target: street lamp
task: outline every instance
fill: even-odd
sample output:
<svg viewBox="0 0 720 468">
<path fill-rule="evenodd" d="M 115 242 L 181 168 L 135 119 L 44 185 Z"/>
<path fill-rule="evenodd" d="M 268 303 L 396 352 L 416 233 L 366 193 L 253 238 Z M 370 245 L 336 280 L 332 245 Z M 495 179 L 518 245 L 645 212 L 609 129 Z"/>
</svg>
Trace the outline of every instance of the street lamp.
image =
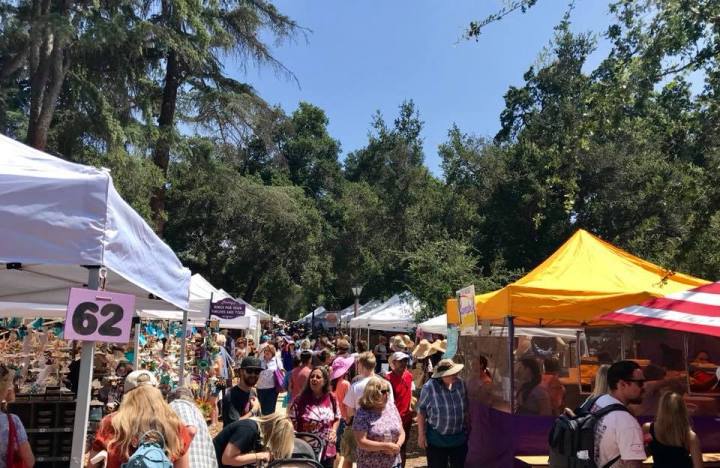
<svg viewBox="0 0 720 468">
<path fill-rule="evenodd" d="M 359 284 L 357 284 L 351 288 L 354 296 L 355 301 L 354 304 L 354 317 L 358 317 L 357 316 L 359 305 L 359 298 L 363 288 L 363 286 Z"/>
<path fill-rule="evenodd" d="M 315 311 L 316 307 L 315 304 L 312 304 L 312 309 L 311 328 L 311 336 L 314 336 L 315 332 Z"/>
</svg>

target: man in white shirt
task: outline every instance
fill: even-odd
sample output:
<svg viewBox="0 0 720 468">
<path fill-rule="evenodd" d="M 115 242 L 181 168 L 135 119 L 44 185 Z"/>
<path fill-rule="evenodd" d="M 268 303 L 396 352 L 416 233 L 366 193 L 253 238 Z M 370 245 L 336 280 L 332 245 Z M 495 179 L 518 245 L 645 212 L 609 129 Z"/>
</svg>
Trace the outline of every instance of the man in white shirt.
<svg viewBox="0 0 720 468">
<path fill-rule="evenodd" d="M 596 424 L 595 443 L 595 460 L 598 467 L 603 468 L 641 468 L 643 460 L 647 458 L 644 450 L 643 433 L 641 426 L 632 414 L 623 410 L 609 412 Z M 609 367 L 607 376 L 609 393 L 597 398 L 591 409 L 591 413 L 613 404 L 620 404 L 627 407 L 628 404 L 639 404 L 642 400 L 644 380 L 643 372 L 639 365 L 632 361 L 625 360 L 616 362 Z"/>
</svg>

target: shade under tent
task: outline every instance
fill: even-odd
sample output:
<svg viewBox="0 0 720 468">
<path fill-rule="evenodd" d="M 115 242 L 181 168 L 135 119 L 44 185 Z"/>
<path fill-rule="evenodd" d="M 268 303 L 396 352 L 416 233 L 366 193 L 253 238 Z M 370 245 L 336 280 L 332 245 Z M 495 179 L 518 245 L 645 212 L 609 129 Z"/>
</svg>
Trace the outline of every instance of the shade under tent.
<svg viewBox="0 0 720 468">
<path fill-rule="evenodd" d="M 84 287 L 97 290 L 104 285 L 107 290 L 135 295 L 137 309 L 164 309 L 187 310 L 190 272 L 184 268 L 173 252 L 120 196 L 113 185 L 109 171 L 72 163 L 43 153 L 4 136 L 0 136 L 0 268 L 0 302 L 37 305 L 17 309 L 25 312 L 51 305 L 53 310 L 67 304 L 69 287 Z M 82 468 L 89 408 L 95 342 L 83 342 L 72 451 L 69 465 L 74 468 Z"/>
</svg>

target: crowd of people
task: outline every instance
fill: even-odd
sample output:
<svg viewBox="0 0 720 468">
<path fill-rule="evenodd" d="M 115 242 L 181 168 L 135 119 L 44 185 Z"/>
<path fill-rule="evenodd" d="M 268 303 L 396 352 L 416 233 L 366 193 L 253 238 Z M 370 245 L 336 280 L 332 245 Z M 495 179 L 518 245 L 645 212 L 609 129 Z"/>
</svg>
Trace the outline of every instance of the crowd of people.
<svg viewBox="0 0 720 468">
<path fill-rule="evenodd" d="M 480 355 L 466 360 L 465 379 L 459 378 L 465 365 L 443 357 L 447 344 L 442 341 L 412 340 L 407 334 L 381 338 L 371 351 L 364 340 L 353 341 L 346 335 L 307 337 L 302 329 L 263 335 L 257 347 L 251 337 L 228 338 L 218 334 L 214 339 L 221 347 L 211 371 L 219 383 L 211 392 L 210 428 L 192 390 L 181 386 L 168 393 L 162 391 L 155 375 L 150 370 L 131 370 L 124 378 L 122 401 L 117 409 L 102 419 L 91 443 L 88 467 L 121 468 L 141 446 L 149 442 L 159 444 L 173 467 L 218 468 L 267 464 L 273 461 L 298 458 L 315 459 L 325 468 L 404 468 L 408 443 L 416 423 L 417 446 L 425 451 L 428 468 L 464 467 L 470 437 L 482 438 L 473 434 L 469 416 L 469 400 L 478 400 L 491 406 L 493 382 L 487 357 Z M 681 395 L 670 390 L 659 397 L 654 421 L 641 425 L 633 413 L 642 402 L 647 377 L 637 362 L 625 360 L 598 368 L 592 393 L 577 411 L 602 414 L 597 423 L 593 452 L 596 466 L 637 467 L 652 453 L 655 467 L 697 468 L 703 465 L 699 439 L 690 426 L 687 407 Z M 564 405 L 565 389 L 559 380 L 560 367 L 557 359 L 524 357 L 517 361 L 516 413 L 524 415 L 574 415 Z M 0 466 L 9 454 L 30 467 L 35 462 L 26 431 L 18 416 L 0 417 L 0 433 L 13 434 L 13 439 L 0 437 Z M 14 400 L 12 371 L 0 363 L 0 393 L 5 403 Z M 222 420 L 222 429 L 215 433 L 210 431 L 215 420 Z"/>
</svg>

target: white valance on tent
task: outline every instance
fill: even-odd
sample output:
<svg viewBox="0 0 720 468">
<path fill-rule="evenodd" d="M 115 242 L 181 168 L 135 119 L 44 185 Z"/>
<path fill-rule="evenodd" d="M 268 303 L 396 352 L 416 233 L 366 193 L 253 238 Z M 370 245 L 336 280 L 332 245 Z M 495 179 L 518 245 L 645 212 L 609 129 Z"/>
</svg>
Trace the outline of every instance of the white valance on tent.
<svg viewBox="0 0 720 468">
<path fill-rule="evenodd" d="M 415 297 L 408 293 L 393 296 L 379 306 L 363 314 L 350 320 L 350 328 L 368 329 L 386 331 L 396 331 L 409 332 L 416 328 L 415 315 L 420 309 L 420 303 Z"/>
<path fill-rule="evenodd" d="M 544 337 L 550 337 L 561 338 L 567 341 L 572 341 L 576 340 L 579 329 L 571 328 L 551 328 L 529 327 L 515 327 L 515 336 Z M 447 314 L 442 314 L 419 324 L 418 329 L 425 333 L 447 335 Z M 491 327 L 490 335 L 495 336 L 507 336 L 507 331 L 506 327 L 495 326 Z"/>
<path fill-rule="evenodd" d="M 67 305 L 69 287 L 97 287 L 101 280 L 101 267 L 105 269 L 105 283 L 108 290 L 135 295 L 137 309 L 176 308 L 186 310 L 189 306 L 190 271 L 184 268 L 173 252 L 120 196 L 113 186 L 109 171 L 68 162 L 33 149 L 4 136 L 0 136 L 0 303 Z M 82 467 L 87 427 L 94 343 L 86 341 L 83 345 L 70 467 Z"/>
</svg>

